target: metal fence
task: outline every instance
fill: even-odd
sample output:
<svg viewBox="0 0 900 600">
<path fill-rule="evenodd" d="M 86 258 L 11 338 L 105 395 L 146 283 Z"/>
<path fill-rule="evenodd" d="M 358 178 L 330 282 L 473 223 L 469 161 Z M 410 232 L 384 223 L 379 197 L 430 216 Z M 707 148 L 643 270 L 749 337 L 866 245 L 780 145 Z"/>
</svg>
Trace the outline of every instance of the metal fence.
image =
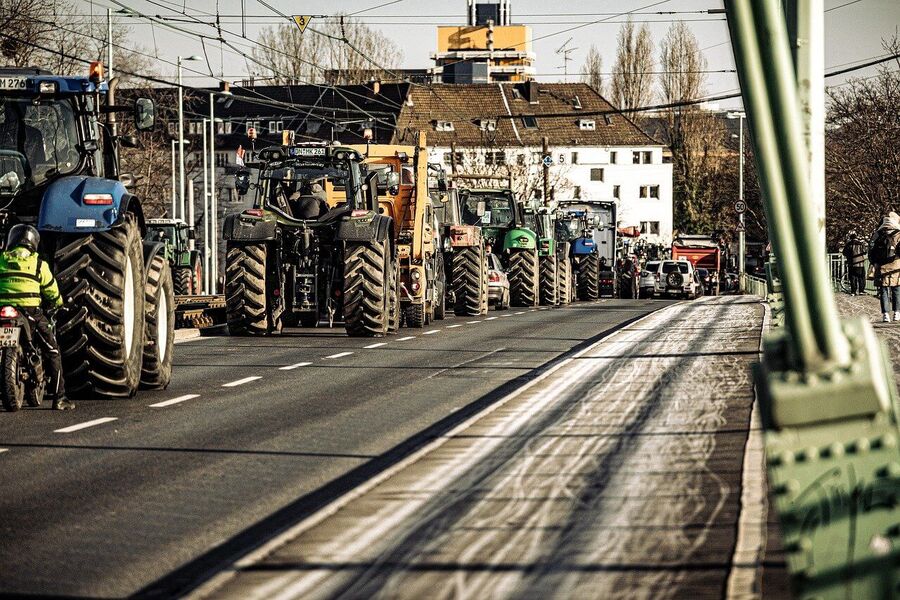
<svg viewBox="0 0 900 600">
<path fill-rule="evenodd" d="M 846 293 L 850 291 L 849 271 L 845 257 L 839 253 L 829 253 L 827 257 L 828 271 L 830 274 L 834 291 Z M 865 290 L 867 293 L 876 294 L 877 291 L 873 280 L 867 279 Z M 866 258 L 865 267 L 868 273 L 869 262 Z"/>
<path fill-rule="evenodd" d="M 758 296 L 764 299 L 768 296 L 768 289 L 767 280 L 764 278 L 751 275 L 745 273 L 742 277 L 741 282 L 741 291 L 747 294 Z"/>
</svg>

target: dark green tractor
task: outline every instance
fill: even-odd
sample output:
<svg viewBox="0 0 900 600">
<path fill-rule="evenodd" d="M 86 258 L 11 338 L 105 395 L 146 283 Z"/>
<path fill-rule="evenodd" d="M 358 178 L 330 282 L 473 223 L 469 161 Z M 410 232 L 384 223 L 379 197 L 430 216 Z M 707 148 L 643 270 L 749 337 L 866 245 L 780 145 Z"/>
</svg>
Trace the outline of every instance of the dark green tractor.
<svg viewBox="0 0 900 600">
<path fill-rule="evenodd" d="M 539 302 L 540 281 L 538 249 L 535 219 L 527 216 L 525 204 L 516 201 L 512 191 L 508 189 L 475 188 L 459 190 L 463 214 L 463 221 L 468 224 L 480 225 L 489 250 L 498 255 L 507 271 L 510 287 L 510 301 L 512 306 L 524 307 L 537 306 Z"/>
<path fill-rule="evenodd" d="M 552 205 L 535 208 L 527 208 L 525 213 L 526 223 L 533 226 L 538 236 L 539 274 L 540 272 L 539 294 L 540 304 L 547 306 L 570 304 L 574 296 L 574 284 L 573 269 L 570 254 L 570 243 L 567 229 L 558 222 L 556 203 Z"/>
<path fill-rule="evenodd" d="M 173 277 L 175 295 L 198 295 L 202 293 L 203 283 L 203 272 L 202 257 L 200 251 L 190 248 L 190 241 L 194 239 L 195 235 L 194 229 L 180 219 L 149 219 L 146 221 L 147 229 L 144 241 L 153 242 L 162 242 L 164 249 L 164 254 L 170 265 Z"/>
</svg>

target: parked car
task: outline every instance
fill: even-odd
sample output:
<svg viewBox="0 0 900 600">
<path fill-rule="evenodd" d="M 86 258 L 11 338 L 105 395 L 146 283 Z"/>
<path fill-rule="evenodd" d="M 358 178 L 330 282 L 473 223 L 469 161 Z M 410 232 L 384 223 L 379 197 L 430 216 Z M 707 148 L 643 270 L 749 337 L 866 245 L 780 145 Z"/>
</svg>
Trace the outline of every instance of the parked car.
<svg viewBox="0 0 900 600">
<path fill-rule="evenodd" d="M 659 273 L 660 261 L 649 261 L 645 263 L 640 272 L 639 281 L 639 298 L 653 298 L 656 291 L 656 286 L 659 278 L 657 277 Z"/>
<path fill-rule="evenodd" d="M 508 278 L 500 260 L 495 254 L 491 253 L 488 256 L 488 298 L 489 304 L 494 306 L 496 310 L 506 310 L 510 305 L 510 287 Z"/>
</svg>

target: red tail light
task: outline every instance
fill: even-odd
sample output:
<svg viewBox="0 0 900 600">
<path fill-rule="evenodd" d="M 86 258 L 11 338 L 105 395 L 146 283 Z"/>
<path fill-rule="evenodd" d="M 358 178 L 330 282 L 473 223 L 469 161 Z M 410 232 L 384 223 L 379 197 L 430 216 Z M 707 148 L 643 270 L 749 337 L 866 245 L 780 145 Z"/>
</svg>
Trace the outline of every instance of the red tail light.
<svg viewBox="0 0 900 600">
<path fill-rule="evenodd" d="M 263 215 L 263 210 L 261 209 L 256 208 L 252 209 L 248 209 L 244 211 L 244 214 L 251 216 L 260 217 L 264 216 Z"/>
<path fill-rule="evenodd" d="M 12 306 L 3 306 L 0 310 L 0 318 L 18 318 L 19 314 L 18 310 Z"/>
<path fill-rule="evenodd" d="M 113 197 L 111 194 L 107 194 L 85 194 L 83 197 L 83 203 L 86 205 L 113 205 Z"/>
</svg>

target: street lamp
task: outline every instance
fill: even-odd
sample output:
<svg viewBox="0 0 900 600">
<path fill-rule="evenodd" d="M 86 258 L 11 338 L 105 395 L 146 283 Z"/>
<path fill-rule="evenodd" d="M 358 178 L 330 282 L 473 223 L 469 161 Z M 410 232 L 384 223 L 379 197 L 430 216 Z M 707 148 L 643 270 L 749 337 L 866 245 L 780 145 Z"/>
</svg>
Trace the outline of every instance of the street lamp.
<svg viewBox="0 0 900 600">
<path fill-rule="evenodd" d="M 177 196 L 176 189 L 177 185 L 176 180 L 176 153 L 175 149 L 177 140 L 173 138 L 171 140 L 171 212 L 170 214 L 173 219 L 179 217 L 176 211 L 177 207 Z M 188 140 L 182 140 L 184 145 L 189 146 L 191 142 Z"/>
<path fill-rule="evenodd" d="M 211 206 L 212 194 L 210 190 L 210 171 L 208 167 L 211 163 L 214 170 L 214 138 L 215 124 L 207 131 L 208 118 L 203 118 L 203 125 L 203 246 L 204 250 L 203 265 L 203 285 L 204 293 L 211 293 L 211 259 L 212 255 L 210 243 L 212 231 L 214 227 L 211 217 Z M 213 124 L 224 122 L 219 118 L 213 118 Z M 209 138 L 210 147 L 213 147 L 213 152 L 208 152 L 207 139 Z"/>
<path fill-rule="evenodd" d="M 177 63 L 178 110 L 178 140 L 183 142 L 179 144 L 179 195 L 178 193 L 180 214 L 175 216 L 180 216 L 183 220 L 185 217 L 185 203 L 184 142 L 183 96 L 182 75 L 182 61 L 198 61 L 203 59 L 197 55 L 193 55 L 188 57 L 177 56 Z"/>
<path fill-rule="evenodd" d="M 744 186 L 743 182 L 744 162 L 743 129 L 743 123 L 746 116 L 743 111 L 737 111 L 733 112 L 728 112 L 726 116 L 730 119 L 739 119 L 739 200 L 743 206 L 744 198 Z M 746 247 L 744 219 L 744 214 L 742 210 L 739 214 L 739 250 L 738 254 L 739 266 L 738 264 L 739 277 L 743 278 L 745 270 L 745 259 Z"/>
<path fill-rule="evenodd" d="M 210 205 L 212 218 L 210 236 L 211 240 L 211 270 L 210 293 L 217 294 L 219 265 L 218 258 L 218 196 L 215 183 L 216 178 L 215 147 L 216 121 L 221 122 L 221 119 L 215 119 L 215 95 L 229 97 L 233 95 L 228 89 L 228 85 L 226 82 L 222 90 L 209 93 L 210 114 L 209 163 L 209 181 L 211 198 Z M 229 106 L 228 101 L 225 108 Z"/>
</svg>

